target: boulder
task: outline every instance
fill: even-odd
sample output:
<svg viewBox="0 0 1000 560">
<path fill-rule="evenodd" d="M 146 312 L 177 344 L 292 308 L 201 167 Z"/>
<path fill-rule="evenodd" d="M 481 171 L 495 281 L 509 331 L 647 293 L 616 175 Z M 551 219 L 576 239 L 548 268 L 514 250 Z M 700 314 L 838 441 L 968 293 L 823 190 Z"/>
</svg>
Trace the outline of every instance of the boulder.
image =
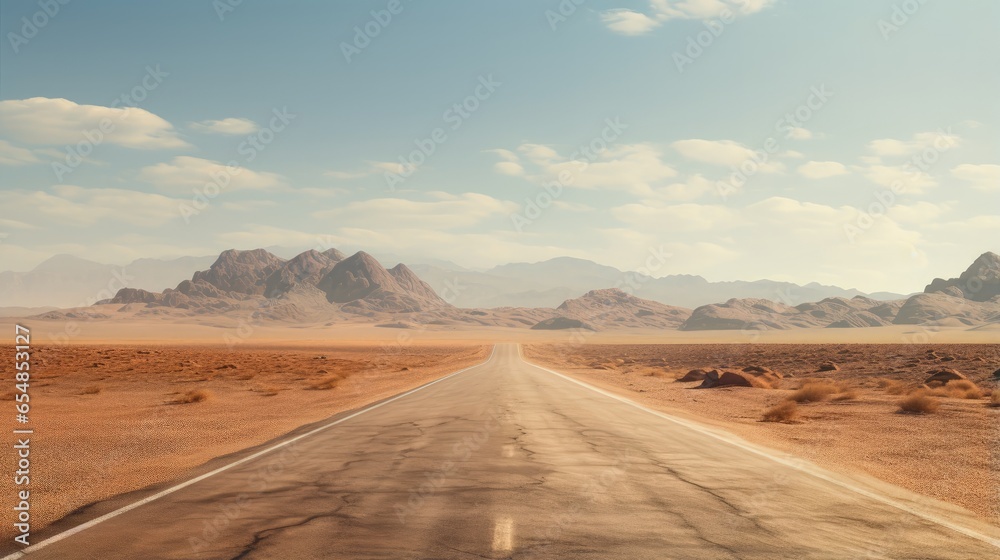
<svg viewBox="0 0 1000 560">
<path fill-rule="evenodd" d="M 701 369 L 692 369 L 683 376 L 676 381 L 681 382 L 688 382 L 703 381 L 707 375 L 708 371 Z"/>
<path fill-rule="evenodd" d="M 968 379 L 965 375 L 952 368 L 942 368 L 929 371 L 930 376 L 923 382 L 926 384 L 946 384 L 951 381 Z"/>
</svg>

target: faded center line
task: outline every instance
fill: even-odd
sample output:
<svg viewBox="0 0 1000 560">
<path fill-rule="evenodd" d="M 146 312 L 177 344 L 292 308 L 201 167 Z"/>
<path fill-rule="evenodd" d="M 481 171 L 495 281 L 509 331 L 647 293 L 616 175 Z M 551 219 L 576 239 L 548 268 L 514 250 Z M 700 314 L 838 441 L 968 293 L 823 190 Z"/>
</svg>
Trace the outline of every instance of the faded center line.
<svg viewBox="0 0 1000 560">
<path fill-rule="evenodd" d="M 513 532 L 513 522 L 512 518 L 504 516 L 494 520 L 494 529 L 492 545 L 493 550 L 499 552 L 507 552 L 512 550 Z"/>
</svg>

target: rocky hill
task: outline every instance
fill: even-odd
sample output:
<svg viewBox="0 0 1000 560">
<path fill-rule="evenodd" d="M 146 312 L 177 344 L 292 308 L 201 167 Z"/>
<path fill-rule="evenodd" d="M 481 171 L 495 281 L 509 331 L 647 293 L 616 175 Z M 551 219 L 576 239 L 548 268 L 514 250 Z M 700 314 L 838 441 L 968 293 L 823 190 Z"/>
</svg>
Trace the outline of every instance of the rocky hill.
<svg viewBox="0 0 1000 560">
<path fill-rule="evenodd" d="M 152 311 L 162 307 L 186 310 L 199 314 L 251 309 L 265 317 L 283 319 L 334 317 L 342 313 L 364 315 L 376 313 L 416 313 L 449 306 L 404 265 L 397 265 L 391 272 L 366 253 L 360 252 L 348 258 L 334 248 L 321 253 L 311 249 L 286 261 L 262 249 L 243 251 L 225 250 L 208 270 L 195 272 L 192 278 L 160 293 L 130 288 L 121 289 L 107 304 L 144 304 Z"/>
<path fill-rule="evenodd" d="M 692 310 L 642 299 L 615 288 L 607 289 L 593 290 L 578 298 L 566 300 L 556 309 L 557 317 L 539 324 L 532 328 L 549 330 L 565 328 L 588 328 L 592 330 L 622 328 L 677 329 L 690 315 Z"/>
<path fill-rule="evenodd" d="M 943 293 L 948 295 L 979 302 L 985 302 L 1000 295 L 1000 255 L 992 252 L 986 252 L 980 256 L 957 278 L 947 279 L 936 278 L 925 288 L 924 293 Z"/>
</svg>

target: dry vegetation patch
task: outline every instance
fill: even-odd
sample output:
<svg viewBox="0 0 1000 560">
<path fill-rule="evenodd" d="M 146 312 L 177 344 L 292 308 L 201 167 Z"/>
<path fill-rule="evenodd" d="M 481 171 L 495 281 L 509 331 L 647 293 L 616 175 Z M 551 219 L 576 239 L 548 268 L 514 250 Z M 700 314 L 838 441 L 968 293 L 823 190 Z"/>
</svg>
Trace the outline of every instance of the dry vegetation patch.
<svg viewBox="0 0 1000 560">
<path fill-rule="evenodd" d="M 853 388 L 846 388 L 842 390 L 837 394 L 833 396 L 831 400 L 839 402 L 847 401 L 856 400 L 860 398 L 862 393 L 861 393 L 860 389 L 851 387 Z"/>
<path fill-rule="evenodd" d="M 806 402 L 819 402 L 824 400 L 834 394 L 839 392 L 838 388 L 835 384 L 827 382 L 818 381 L 816 382 L 808 382 L 789 396 L 789 400 L 801 403 Z"/>
<path fill-rule="evenodd" d="M 898 403 L 900 412 L 912 414 L 931 414 L 937 412 L 940 406 L 940 400 L 928 394 L 928 392 L 923 390 L 919 390 L 912 393 Z"/>
<path fill-rule="evenodd" d="M 795 401 L 785 400 L 778 404 L 767 409 L 763 414 L 762 422 L 782 422 L 786 423 L 796 420 L 799 415 L 798 407 Z"/>
<path fill-rule="evenodd" d="M 189 391 L 172 400 L 172 404 L 189 404 L 203 402 L 211 399 L 213 395 L 210 391 L 203 389 L 199 389 L 197 390 Z"/>
</svg>

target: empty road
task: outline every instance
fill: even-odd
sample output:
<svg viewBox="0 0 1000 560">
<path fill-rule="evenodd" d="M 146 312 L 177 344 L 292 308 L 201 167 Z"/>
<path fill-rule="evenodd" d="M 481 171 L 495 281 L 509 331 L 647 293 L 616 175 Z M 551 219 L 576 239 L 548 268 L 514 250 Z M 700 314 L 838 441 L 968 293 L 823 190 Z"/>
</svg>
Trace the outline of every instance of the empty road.
<svg viewBox="0 0 1000 560">
<path fill-rule="evenodd" d="M 489 361 L 358 414 L 346 413 L 297 434 L 339 421 L 275 450 L 252 457 L 258 450 L 221 460 L 202 472 L 245 459 L 236 465 L 95 524 L 74 527 L 172 486 L 168 486 L 98 505 L 52 528 L 55 538 L 22 555 L 29 559 L 169 559 L 484 558 L 659 559 L 998 558 L 1000 531 L 927 504 L 902 491 L 864 486 L 671 417 L 657 414 L 522 361 L 516 345 L 498 345 Z"/>
</svg>

